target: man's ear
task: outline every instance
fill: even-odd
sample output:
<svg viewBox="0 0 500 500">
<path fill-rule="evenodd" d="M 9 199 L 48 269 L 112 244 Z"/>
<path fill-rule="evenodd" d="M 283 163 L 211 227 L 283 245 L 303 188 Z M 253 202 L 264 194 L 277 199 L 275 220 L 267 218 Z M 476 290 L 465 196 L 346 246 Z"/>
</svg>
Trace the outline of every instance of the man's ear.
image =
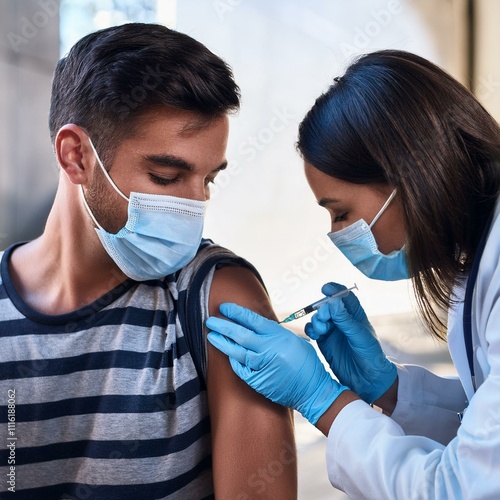
<svg viewBox="0 0 500 500">
<path fill-rule="evenodd" d="M 65 124 L 57 133 L 54 146 L 57 160 L 62 170 L 73 184 L 87 184 L 91 178 L 95 162 L 95 156 L 90 145 L 88 136 L 82 128 L 74 124 Z"/>
</svg>

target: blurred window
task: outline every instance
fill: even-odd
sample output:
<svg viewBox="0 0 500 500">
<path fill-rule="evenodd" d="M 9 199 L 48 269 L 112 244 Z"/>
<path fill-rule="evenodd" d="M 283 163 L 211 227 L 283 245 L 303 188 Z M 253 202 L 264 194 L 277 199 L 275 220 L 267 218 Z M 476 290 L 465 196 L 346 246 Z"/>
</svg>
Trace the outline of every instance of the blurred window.
<svg viewBox="0 0 500 500">
<path fill-rule="evenodd" d="M 61 0 L 60 9 L 60 55 L 64 56 L 69 50 L 80 38 L 93 31 L 111 26 L 132 22 L 142 22 L 146 23 L 157 22 L 158 5 L 161 0 Z"/>
</svg>

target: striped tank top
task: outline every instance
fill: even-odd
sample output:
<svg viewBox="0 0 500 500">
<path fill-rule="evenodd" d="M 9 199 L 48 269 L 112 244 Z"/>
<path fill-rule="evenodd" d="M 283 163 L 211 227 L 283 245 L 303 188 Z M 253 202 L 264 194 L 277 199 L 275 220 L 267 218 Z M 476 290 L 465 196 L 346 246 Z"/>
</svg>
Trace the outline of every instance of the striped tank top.
<svg viewBox="0 0 500 500">
<path fill-rule="evenodd" d="M 142 282 L 127 280 L 88 306 L 67 314 L 45 315 L 28 307 L 16 292 L 8 274 L 8 260 L 14 246 L 0 255 L 0 495 L 3 499 L 14 490 L 16 499 L 80 499 L 101 500 L 196 499 L 213 498 L 210 439 L 210 425 L 204 376 L 206 353 L 204 322 L 208 315 L 208 297 L 215 268 L 226 264 L 250 266 L 247 262 L 208 240 L 204 240 L 194 260 L 182 270 L 161 280 Z M 197 289 L 188 298 L 194 282 Z"/>
</svg>

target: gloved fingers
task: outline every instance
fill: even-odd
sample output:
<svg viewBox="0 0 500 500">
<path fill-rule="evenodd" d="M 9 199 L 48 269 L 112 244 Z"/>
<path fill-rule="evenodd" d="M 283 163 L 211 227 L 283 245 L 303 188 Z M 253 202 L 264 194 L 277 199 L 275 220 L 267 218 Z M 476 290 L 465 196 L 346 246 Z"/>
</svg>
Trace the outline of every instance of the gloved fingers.
<svg viewBox="0 0 500 500">
<path fill-rule="evenodd" d="M 325 334 L 326 332 L 321 331 L 321 332 L 316 331 L 315 327 L 314 327 L 312 322 L 310 322 L 305 325 L 304 331 L 309 338 L 313 340 L 317 340 L 322 337 L 321 336 Z"/>
<path fill-rule="evenodd" d="M 221 335 L 210 332 L 207 339 L 216 347 L 227 354 L 233 370 L 237 375 L 245 381 L 248 382 L 251 375 L 255 375 L 258 371 L 266 366 L 266 357 L 257 353 L 245 350 L 236 344 L 233 345 L 240 349 L 232 350 L 232 346 L 228 348 L 224 343 L 224 339 L 227 343 L 231 344 L 232 340 L 226 339 Z M 222 341 L 218 337 L 222 337 Z"/>
<path fill-rule="evenodd" d="M 238 364 L 246 366 L 251 371 L 257 371 L 264 367 L 267 364 L 268 358 L 265 354 L 258 353 L 248 350 L 231 340 L 216 332 L 209 332 L 207 338 L 212 345 L 227 355 L 231 359 L 238 363 Z"/>
<path fill-rule="evenodd" d="M 232 340 L 216 332 L 213 331 L 208 333 L 207 338 L 210 343 L 229 357 L 229 358 L 237 360 L 240 364 L 246 364 L 248 350 L 236 343 Z"/>
<path fill-rule="evenodd" d="M 317 310 L 315 314 L 316 320 L 325 323 L 329 323 L 333 324 L 332 321 L 332 313 L 330 310 L 329 304 L 342 302 L 341 298 L 336 298 L 324 304 Z M 332 311 L 336 311 L 339 306 L 332 308 Z"/>
<path fill-rule="evenodd" d="M 342 297 L 342 299 L 349 313 L 358 321 L 362 321 L 366 319 L 366 315 L 356 295 L 351 291 L 346 296 Z M 335 295 L 334 294 L 346 289 L 347 288 L 343 285 L 337 283 L 332 282 L 325 284 L 322 288 L 322 293 L 327 296 Z"/>
<path fill-rule="evenodd" d="M 322 305 L 318 310 L 317 314 L 319 319 L 325 322 L 329 319 L 334 325 L 339 325 L 353 319 L 351 315 L 345 306 L 342 298 L 335 298 Z"/>
<path fill-rule="evenodd" d="M 368 319 L 365 312 L 359 301 L 358 297 L 351 291 L 349 294 L 342 298 L 345 306 L 348 311 L 353 317 L 355 319 L 360 322 Z"/>
<path fill-rule="evenodd" d="M 251 330 L 230 321 L 221 318 L 213 317 L 209 317 L 206 321 L 206 325 L 210 331 L 211 330 L 224 336 L 247 349 L 256 350 L 262 349 L 264 346 L 260 336 Z"/>
<path fill-rule="evenodd" d="M 324 321 L 317 312 L 311 317 L 311 322 L 307 323 L 305 328 L 305 332 L 311 339 L 316 340 L 321 337 L 332 332 L 330 331 L 334 328 L 334 324 L 330 319 L 329 313 Z"/>
<path fill-rule="evenodd" d="M 235 373 L 239 378 L 248 383 L 252 375 L 252 371 L 249 367 L 244 364 L 240 363 L 239 361 L 234 358 L 230 357 L 229 360 L 232 368 Z"/>
<path fill-rule="evenodd" d="M 326 296 L 330 296 L 335 294 L 341 291 L 346 289 L 347 287 L 341 284 L 333 282 L 329 282 L 322 286 L 321 292 Z"/>
<path fill-rule="evenodd" d="M 251 351 L 247 351 L 246 366 L 251 370 L 255 372 L 260 370 L 266 366 L 270 360 L 270 356 L 266 353 L 260 353 Z"/>
<path fill-rule="evenodd" d="M 330 316 L 332 322 L 343 334 L 351 346 L 356 349 L 365 349 L 373 344 L 373 341 L 376 340 L 369 325 L 361 323 L 351 316 L 342 300 L 343 299 L 333 299 L 333 300 L 323 305 L 318 311 L 318 316 L 323 316 L 327 313 L 321 309 L 326 309 Z"/>
<path fill-rule="evenodd" d="M 305 334 L 311 338 L 312 340 L 316 340 L 320 337 L 319 336 L 315 331 L 312 322 L 309 322 L 305 325 L 304 330 Z"/>
<path fill-rule="evenodd" d="M 281 327 L 274 321 L 268 319 L 248 309 L 233 303 L 224 303 L 220 305 L 219 310 L 223 315 L 242 326 L 259 334 L 269 334 L 278 329 L 287 330 Z"/>
</svg>

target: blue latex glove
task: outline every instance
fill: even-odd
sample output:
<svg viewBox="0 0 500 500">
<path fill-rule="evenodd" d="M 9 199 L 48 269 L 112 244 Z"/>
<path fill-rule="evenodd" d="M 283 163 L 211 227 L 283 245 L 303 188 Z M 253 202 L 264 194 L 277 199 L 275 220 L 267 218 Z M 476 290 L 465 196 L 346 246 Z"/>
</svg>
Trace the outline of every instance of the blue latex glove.
<svg viewBox="0 0 500 500">
<path fill-rule="evenodd" d="M 386 392 L 396 380 L 397 374 L 396 366 L 386 357 L 371 325 L 356 296 L 351 291 L 346 297 L 333 299 L 322 306 L 312 318 L 312 322 L 306 325 L 305 332 L 312 339 L 316 340 L 320 349 L 340 382 L 347 385 L 365 401 L 371 404 Z M 328 283 L 322 287 L 322 293 L 326 295 L 332 295 L 347 288 L 335 283 Z"/>
<path fill-rule="evenodd" d="M 220 306 L 220 312 L 235 323 L 220 318 L 210 317 L 205 324 L 213 331 L 208 334 L 208 340 L 217 348 L 229 356 L 231 365 L 235 373 L 255 390 L 274 402 L 297 410 L 314 425 L 346 387 L 342 386 L 326 371 L 315 350 L 309 342 L 297 336 L 280 325 L 236 304 L 225 303 Z"/>
</svg>

